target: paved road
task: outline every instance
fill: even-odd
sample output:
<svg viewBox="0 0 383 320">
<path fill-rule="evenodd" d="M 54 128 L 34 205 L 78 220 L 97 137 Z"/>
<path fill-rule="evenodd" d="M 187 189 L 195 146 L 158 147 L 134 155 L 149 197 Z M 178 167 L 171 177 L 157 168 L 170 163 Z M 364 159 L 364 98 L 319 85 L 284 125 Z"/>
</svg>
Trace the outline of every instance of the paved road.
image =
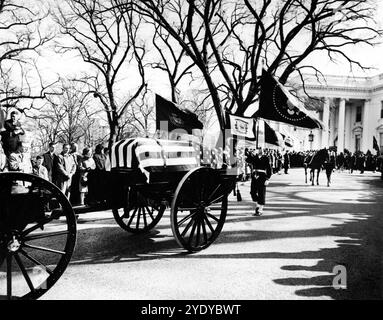
<svg viewBox="0 0 383 320">
<path fill-rule="evenodd" d="M 148 235 L 131 235 L 119 228 L 111 217 L 111 212 L 93 213 L 82 216 L 76 250 L 68 268 L 58 282 L 42 299 L 191 299 L 228 299 L 232 300 L 283 299 L 383 299 L 383 184 L 378 175 L 369 172 L 362 174 L 335 173 L 333 186 L 325 187 L 325 178 L 322 172 L 321 186 L 309 186 L 304 183 L 303 169 L 292 169 L 288 175 L 274 175 L 268 189 L 268 201 L 263 217 L 251 217 L 253 210 L 249 195 L 249 182 L 240 185 L 243 201 L 239 202 L 231 195 L 227 221 L 219 238 L 212 246 L 200 253 L 188 254 L 178 248 L 171 232 L 168 211 L 157 228 Z M 333 268 L 337 265 L 345 266 L 347 273 L 347 289 L 335 290 L 332 286 L 334 277 Z"/>
</svg>

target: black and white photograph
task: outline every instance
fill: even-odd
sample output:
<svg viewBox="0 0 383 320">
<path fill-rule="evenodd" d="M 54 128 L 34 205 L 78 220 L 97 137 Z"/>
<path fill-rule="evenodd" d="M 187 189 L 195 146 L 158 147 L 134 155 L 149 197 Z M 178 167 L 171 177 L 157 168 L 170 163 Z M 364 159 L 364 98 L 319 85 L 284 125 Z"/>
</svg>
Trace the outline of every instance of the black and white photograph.
<svg viewBox="0 0 383 320">
<path fill-rule="evenodd" d="M 82 301 L 86 300 L 129 301 L 136 318 L 203 318 L 238 317 L 256 312 L 253 302 L 291 300 L 383 300 L 383 1 L 374 0 L 0 0 L 0 300 Z"/>
</svg>

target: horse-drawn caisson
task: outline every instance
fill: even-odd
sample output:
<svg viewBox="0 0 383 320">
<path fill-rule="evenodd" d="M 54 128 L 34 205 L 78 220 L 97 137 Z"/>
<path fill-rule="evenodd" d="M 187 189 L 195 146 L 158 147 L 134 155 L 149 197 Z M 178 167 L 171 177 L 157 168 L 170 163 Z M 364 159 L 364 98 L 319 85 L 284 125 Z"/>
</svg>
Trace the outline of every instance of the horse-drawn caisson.
<svg viewBox="0 0 383 320">
<path fill-rule="evenodd" d="M 11 299 L 15 298 L 34 299 L 45 293 L 61 276 L 70 261 L 76 243 L 76 221 L 75 214 L 92 211 L 112 209 L 115 220 L 125 230 L 135 233 L 142 233 L 154 228 L 169 206 L 171 227 L 178 244 L 190 252 L 194 252 L 207 248 L 220 234 L 225 220 L 228 204 L 227 197 L 234 187 L 236 176 L 236 170 L 225 168 L 213 168 L 207 165 L 200 165 L 200 150 L 186 141 L 161 140 L 144 138 L 120 140 L 111 149 L 111 171 L 93 172 L 88 175 L 89 193 L 93 195 L 93 204 L 80 207 L 72 207 L 65 196 L 51 183 L 33 175 L 11 172 L 0 174 L 0 298 Z"/>
</svg>

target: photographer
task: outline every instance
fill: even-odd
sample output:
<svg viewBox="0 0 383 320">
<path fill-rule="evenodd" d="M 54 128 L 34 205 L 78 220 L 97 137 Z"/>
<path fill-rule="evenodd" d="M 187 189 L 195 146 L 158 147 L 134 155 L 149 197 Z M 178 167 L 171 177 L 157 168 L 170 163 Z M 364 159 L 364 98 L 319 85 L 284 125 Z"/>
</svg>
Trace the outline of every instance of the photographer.
<svg viewBox="0 0 383 320">
<path fill-rule="evenodd" d="M 11 112 L 11 116 L 12 117 L 4 122 L 4 127 L 6 131 L 3 134 L 3 143 L 4 141 L 3 147 L 6 155 L 8 156 L 12 153 L 16 152 L 20 141 L 20 135 L 24 135 L 25 133 L 19 121 L 18 120 L 19 116 L 18 112 L 15 111 Z"/>
</svg>

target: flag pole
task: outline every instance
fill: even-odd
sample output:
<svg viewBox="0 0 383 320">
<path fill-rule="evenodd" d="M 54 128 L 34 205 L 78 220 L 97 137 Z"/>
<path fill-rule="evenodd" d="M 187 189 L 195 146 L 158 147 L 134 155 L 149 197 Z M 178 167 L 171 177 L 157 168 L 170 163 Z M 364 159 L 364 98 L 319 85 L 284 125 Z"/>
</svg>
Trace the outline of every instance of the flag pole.
<svg viewBox="0 0 383 320">
<path fill-rule="evenodd" d="M 256 146 L 257 150 L 259 146 L 259 122 L 257 117 L 256 119 Z"/>
</svg>

